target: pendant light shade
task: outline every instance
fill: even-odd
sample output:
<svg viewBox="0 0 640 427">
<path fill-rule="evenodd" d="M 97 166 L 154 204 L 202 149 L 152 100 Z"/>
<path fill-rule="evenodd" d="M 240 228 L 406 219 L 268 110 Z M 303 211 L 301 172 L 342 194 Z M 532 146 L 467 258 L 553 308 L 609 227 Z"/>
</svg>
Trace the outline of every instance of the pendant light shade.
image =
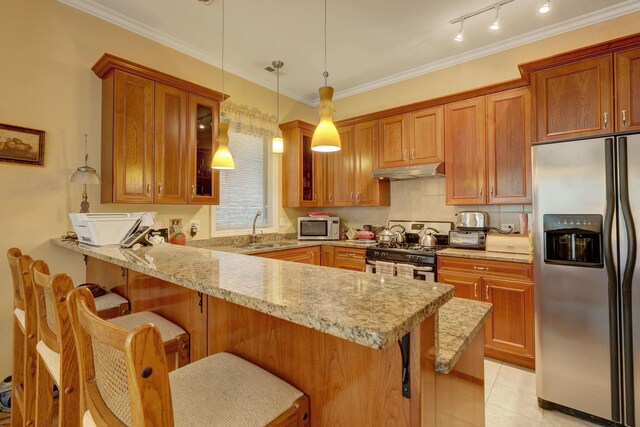
<svg viewBox="0 0 640 427">
<path fill-rule="evenodd" d="M 283 153 L 284 149 L 284 142 L 282 137 L 280 136 L 276 136 L 272 138 L 272 152 L 275 153 Z"/>
<path fill-rule="evenodd" d="M 221 121 L 218 127 L 218 136 L 217 141 L 218 147 L 212 159 L 211 168 L 225 170 L 234 169 L 234 162 L 228 147 L 228 131 L 229 125 L 227 122 Z"/>
<path fill-rule="evenodd" d="M 313 151 L 324 152 L 333 152 L 341 150 L 341 144 L 339 134 L 333 120 L 334 109 L 332 100 L 334 89 L 329 86 L 324 86 L 319 89 L 320 99 L 319 113 L 320 115 L 320 121 L 313 134 L 311 148 Z"/>
</svg>

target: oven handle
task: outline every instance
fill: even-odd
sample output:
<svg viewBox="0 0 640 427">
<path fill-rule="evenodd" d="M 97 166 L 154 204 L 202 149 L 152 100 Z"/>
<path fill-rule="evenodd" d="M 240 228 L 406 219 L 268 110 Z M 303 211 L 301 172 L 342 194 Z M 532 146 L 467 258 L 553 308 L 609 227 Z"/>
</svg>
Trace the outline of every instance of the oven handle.
<svg viewBox="0 0 640 427">
<path fill-rule="evenodd" d="M 434 271 L 434 267 L 418 267 L 414 266 L 414 271 L 426 272 L 430 272 Z M 366 260 L 366 262 L 367 264 L 375 266 L 375 261 L 370 260 Z M 403 263 L 393 263 L 391 264 L 398 265 L 403 265 Z"/>
</svg>

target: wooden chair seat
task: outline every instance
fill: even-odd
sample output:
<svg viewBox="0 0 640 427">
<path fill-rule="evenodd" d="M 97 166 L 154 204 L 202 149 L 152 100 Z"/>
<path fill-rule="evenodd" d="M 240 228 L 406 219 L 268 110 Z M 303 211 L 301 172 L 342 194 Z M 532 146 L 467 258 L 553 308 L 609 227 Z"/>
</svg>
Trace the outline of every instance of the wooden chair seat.
<svg viewBox="0 0 640 427">
<path fill-rule="evenodd" d="M 25 311 L 15 307 L 14 311 L 14 315 L 18 321 L 23 332 L 25 331 L 26 323 L 26 316 Z"/>
<path fill-rule="evenodd" d="M 129 301 L 123 297 L 114 292 L 109 292 L 104 295 L 95 298 L 98 315 L 104 319 L 109 319 L 127 314 L 129 310 Z"/>
<path fill-rule="evenodd" d="M 188 335 L 186 331 L 179 326 L 163 317 L 152 312 L 144 311 L 134 313 L 108 320 L 109 322 L 128 329 L 132 329 L 141 324 L 150 323 L 156 326 L 160 332 L 163 342 L 174 340 L 183 335 Z"/>
<path fill-rule="evenodd" d="M 39 355 L 45 363 L 45 365 L 56 385 L 59 387 L 61 386 L 60 359 L 60 354 L 49 348 L 43 341 L 39 341 L 37 345 L 36 344 L 36 349 Z"/>
</svg>

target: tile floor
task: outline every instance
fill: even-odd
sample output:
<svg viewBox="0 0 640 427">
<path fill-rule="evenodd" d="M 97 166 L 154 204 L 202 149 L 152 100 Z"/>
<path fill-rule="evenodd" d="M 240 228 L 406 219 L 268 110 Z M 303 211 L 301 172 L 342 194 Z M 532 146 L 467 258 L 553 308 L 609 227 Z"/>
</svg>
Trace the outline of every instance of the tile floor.
<svg viewBox="0 0 640 427">
<path fill-rule="evenodd" d="M 486 427 L 551 427 L 595 426 L 597 425 L 556 411 L 541 410 L 537 405 L 535 375 L 533 371 L 485 358 L 485 407 Z"/>
</svg>

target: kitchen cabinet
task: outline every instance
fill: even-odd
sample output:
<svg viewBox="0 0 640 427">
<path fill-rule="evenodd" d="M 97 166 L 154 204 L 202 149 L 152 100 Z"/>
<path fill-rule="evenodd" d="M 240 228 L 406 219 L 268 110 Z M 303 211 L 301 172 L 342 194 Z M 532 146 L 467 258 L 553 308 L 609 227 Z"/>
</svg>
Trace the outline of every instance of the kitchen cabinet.
<svg viewBox="0 0 640 427">
<path fill-rule="evenodd" d="M 526 204 L 531 203 L 531 183 L 532 179 L 531 168 L 531 121 L 530 92 L 528 88 L 523 88 L 502 92 L 486 96 L 487 163 L 487 173 L 489 189 L 487 197 L 487 204 Z"/>
<path fill-rule="evenodd" d="M 535 141 L 543 141 L 601 135 L 614 132 L 612 69 L 612 55 L 607 54 L 593 58 L 589 58 L 534 72 L 532 78 L 532 88 L 534 95 L 536 134 Z"/>
<path fill-rule="evenodd" d="M 338 268 L 362 272 L 366 271 L 366 250 L 364 249 L 345 247 L 335 247 L 334 266 Z"/>
<path fill-rule="evenodd" d="M 256 256 L 267 258 L 283 260 L 316 265 L 321 265 L 321 255 L 320 246 L 310 246 L 312 247 L 307 247 L 274 251 L 256 254 Z"/>
<path fill-rule="evenodd" d="M 615 53 L 615 82 L 616 104 L 617 117 L 616 122 L 618 131 L 640 130 L 640 48 L 634 48 Z"/>
<path fill-rule="evenodd" d="M 322 247 L 321 245 L 321 264 L 322 266 L 333 267 L 335 266 L 335 248 L 332 246 L 327 246 L 323 245 Z"/>
<path fill-rule="evenodd" d="M 222 97 L 220 93 L 114 56 L 106 54 L 94 65 L 93 70 L 103 81 L 102 96 L 102 144 L 101 201 L 105 203 L 218 204 L 218 173 L 211 173 L 205 158 L 210 158 L 217 129 L 218 104 Z M 204 114 L 203 108 L 217 117 L 208 119 L 208 137 L 201 132 L 199 114 Z"/>
<path fill-rule="evenodd" d="M 338 128 L 342 147 L 340 151 L 333 153 L 318 153 L 319 174 L 320 206 L 332 206 L 336 207 L 355 206 L 388 206 L 390 202 L 390 184 L 388 180 L 373 179 L 372 173 L 377 164 L 378 121 L 369 121 L 362 123 Z"/>
<path fill-rule="evenodd" d="M 189 100 L 190 121 L 189 126 L 189 145 L 190 155 L 189 186 L 188 203 L 193 204 L 219 204 L 219 171 L 211 169 L 210 165 L 217 146 L 216 145 L 219 111 L 219 103 L 210 99 L 190 93 Z"/>
<path fill-rule="evenodd" d="M 320 162 L 318 157 L 326 153 L 316 153 L 311 150 L 311 141 L 315 127 L 310 124 L 300 121 L 294 121 L 280 125 L 284 142 L 283 163 L 283 177 L 282 182 L 283 190 L 283 207 L 319 207 L 318 196 L 318 191 L 320 187 L 320 178 L 321 174 L 319 170 Z"/>
<path fill-rule="evenodd" d="M 485 178 L 486 174 L 485 163 L 486 138 L 485 131 L 485 97 L 477 97 L 445 105 L 445 154 L 446 176 L 446 204 L 463 205 L 477 205 L 486 203 Z"/>
<path fill-rule="evenodd" d="M 380 119 L 379 154 L 379 169 L 442 162 L 444 158 L 443 148 L 444 144 L 443 137 L 443 106 L 434 107 L 397 115 Z"/>
<path fill-rule="evenodd" d="M 534 332 L 533 267 L 529 264 L 525 264 L 438 256 L 437 282 L 454 285 L 456 297 L 485 301 L 493 303 L 493 311 L 485 326 L 485 355 L 496 359 L 530 368 L 535 366 Z"/>
</svg>

